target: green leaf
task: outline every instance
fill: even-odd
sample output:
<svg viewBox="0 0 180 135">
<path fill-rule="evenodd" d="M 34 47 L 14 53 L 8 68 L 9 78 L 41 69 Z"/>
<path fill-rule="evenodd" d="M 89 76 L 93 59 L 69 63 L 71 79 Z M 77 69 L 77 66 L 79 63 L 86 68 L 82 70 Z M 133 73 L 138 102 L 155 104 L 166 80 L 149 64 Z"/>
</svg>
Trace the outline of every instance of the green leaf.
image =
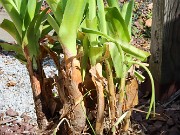
<svg viewBox="0 0 180 135">
<path fill-rule="evenodd" d="M 93 67 L 96 63 L 97 65 L 98 60 L 99 62 L 102 57 L 103 51 L 103 47 L 90 47 L 89 52 L 90 63 Z"/>
<path fill-rule="evenodd" d="M 13 0 L 19 12 L 20 12 L 22 0 Z"/>
<path fill-rule="evenodd" d="M 39 13 L 40 12 L 43 1 L 44 0 L 39 0 L 41 1 L 37 2 L 35 11 L 35 15 Z"/>
<path fill-rule="evenodd" d="M 41 37 L 44 37 L 46 35 L 53 29 L 51 25 L 47 24 L 45 25 L 43 25 L 41 35 Z"/>
<path fill-rule="evenodd" d="M 88 9 L 87 16 L 85 20 L 86 22 L 86 27 L 93 29 L 98 30 L 97 27 L 98 24 L 96 14 L 96 1 L 94 0 L 89 0 L 88 5 L 89 3 Z M 90 43 L 91 46 L 97 46 L 97 44 L 95 43 L 97 39 L 97 35 L 93 34 L 88 34 L 88 36 Z"/>
<path fill-rule="evenodd" d="M 105 38 L 109 41 L 112 42 L 116 43 L 116 45 L 120 45 L 122 47 L 123 51 L 124 51 L 132 56 L 133 56 L 138 59 L 142 61 L 146 61 L 148 56 L 150 56 L 150 53 L 143 51 L 137 48 L 136 47 L 124 42 L 124 43 L 119 39 L 120 40 L 116 40 L 109 36 L 99 31 L 94 30 L 86 28 L 82 28 L 82 32 L 94 34 L 96 34 Z"/>
<path fill-rule="evenodd" d="M 117 78 L 121 78 L 122 77 L 123 69 L 123 63 L 121 53 L 119 52 L 117 46 L 113 43 L 112 42 L 108 43 L 109 45 L 109 49 L 113 64 L 115 69 L 116 75 Z"/>
<path fill-rule="evenodd" d="M 59 26 L 60 24 L 61 26 L 61 24 L 63 17 L 64 12 L 66 5 L 66 4 L 68 0 L 46 0 L 48 4 L 52 10 L 56 20 Z"/>
<path fill-rule="evenodd" d="M 128 30 L 130 34 L 131 37 L 131 29 L 132 25 L 131 27 L 132 19 L 132 17 L 134 4 L 134 0 L 129 0 L 131 1 L 127 2 L 124 4 L 121 12 L 122 16 L 123 17 L 128 28 Z"/>
<path fill-rule="evenodd" d="M 30 18 L 31 22 L 33 18 L 34 18 L 36 9 L 37 0 L 29 0 L 28 3 L 28 14 Z"/>
<path fill-rule="evenodd" d="M 60 39 L 59 39 L 65 50 L 64 51 L 69 53 L 70 51 L 71 56 L 75 56 L 77 54 L 76 45 L 76 41 L 77 31 L 79 27 L 82 20 L 83 14 L 84 14 L 84 10 L 86 5 L 86 0 L 76 0 L 76 2 L 73 1 L 75 0 L 68 0 L 67 2 L 63 16 L 63 19 L 59 30 L 59 34 L 58 34 Z"/>
<path fill-rule="evenodd" d="M 39 29 L 43 19 L 45 17 L 46 13 L 47 12 L 49 8 L 47 8 L 39 14 L 35 25 L 34 28 L 35 29 L 34 33 L 37 33 Z M 38 38 L 39 38 L 39 37 L 38 36 Z"/>
<path fill-rule="evenodd" d="M 17 59 L 24 64 L 26 64 L 26 57 L 25 59 L 24 55 L 20 54 L 17 53 L 15 56 L 16 60 Z"/>
<path fill-rule="evenodd" d="M 93 20 L 87 19 L 86 20 L 86 26 L 89 28 L 98 30 L 97 29 L 97 22 L 98 24 L 96 16 Z M 94 43 L 97 41 L 97 35 L 95 34 L 88 34 L 88 37 L 91 44 L 91 46 L 95 46 L 98 44 Z"/>
<path fill-rule="evenodd" d="M 22 43 L 21 38 L 13 22 L 9 20 L 5 19 L 4 19 L 2 23 L 0 25 L 1 29 L 2 28 L 10 34 L 17 42 L 17 44 L 21 44 Z"/>
<path fill-rule="evenodd" d="M 20 36 L 22 36 L 22 26 L 23 22 L 22 17 L 21 19 L 19 12 L 18 14 L 18 10 L 15 4 L 12 0 L 0 0 L 1 3 L 6 10 L 10 17 L 14 23 L 17 30 Z"/>
<path fill-rule="evenodd" d="M 49 14 L 48 15 L 47 19 L 49 23 L 53 28 L 58 35 L 59 32 L 59 27 L 55 19 Z"/>
<path fill-rule="evenodd" d="M 39 48 L 38 39 L 36 37 L 35 29 L 34 29 L 36 22 L 38 18 L 38 15 L 36 15 L 30 24 L 27 30 L 26 35 L 24 41 L 24 42 L 27 46 L 29 51 L 29 54 L 31 58 L 33 57 L 37 57 L 39 54 Z M 27 40 L 27 44 L 26 43 Z M 27 36 L 27 39 L 26 38 Z"/>
<path fill-rule="evenodd" d="M 26 14 L 27 8 L 28 0 L 21 0 L 20 10 L 19 8 L 21 18 L 24 19 Z M 17 0 L 17 1 L 18 1 L 19 0 Z"/>
<path fill-rule="evenodd" d="M 143 75 L 136 71 L 134 71 L 134 74 L 140 82 L 144 82 L 145 78 Z"/>
<path fill-rule="evenodd" d="M 28 2 L 26 6 L 27 8 L 26 9 L 26 13 L 24 17 L 24 20 L 23 31 L 26 31 L 27 30 L 29 25 L 30 25 L 30 23 L 33 19 L 35 15 L 36 10 L 36 6 L 37 2 L 36 0 L 28 0 Z"/>
<path fill-rule="evenodd" d="M 128 114 L 129 113 L 131 112 L 129 111 L 127 111 L 117 119 L 117 123 L 116 121 L 112 128 L 112 132 L 116 132 L 115 131 L 116 126 L 118 126 Z"/>
<path fill-rule="evenodd" d="M 85 38 L 83 40 L 83 47 L 84 55 L 82 56 L 81 67 L 82 79 L 84 82 L 84 80 L 86 73 L 87 64 L 88 62 L 89 48 L 90 43 L 89 42 L 87 36 L 85 36 Z"/>
<path fill-rule="evenodd" d="M 0 45 L 4 50 L 9 51 L 15 51 L 16 53 L 23 54 L 23 52 L 21 46 L 17 44 L 11 45 L 13 44 L 4 43 L 0 43 Z"/>
<path fill-rule="evenodd" d="M 107 29 L 105 15 L 104 7 L 104 3 L 103 0 L 97 0 L 98 12 L 99 21 L 99 25 L 100 31 L 101 31 L 106 34 L 107 34 Z"/>
<path fill-rule="evenodd" d="M 125 42 L 129 43 L 130 41 L 130 33 L 128 31 L 127 25 L 126 25 L 124 20 L 120 13 L 116 7 L 112 7 L 114 8 L 107 8 L 106 19 L 107 20 L 109 25 L 107 26 L 112 28 L 108 29 L 111 30 L 111 34 L 110 36 L 116 39 L 119 39 L 123 41 L 124 42 Z"/>
<path fill-rule="evenodd" d="M 110 8 L 111 7 L 115 7 L 119 10 L 120 10 L 119 7 L 119 1 L 117 0 L 107 0 L 107 2 Z"/>
</svg>

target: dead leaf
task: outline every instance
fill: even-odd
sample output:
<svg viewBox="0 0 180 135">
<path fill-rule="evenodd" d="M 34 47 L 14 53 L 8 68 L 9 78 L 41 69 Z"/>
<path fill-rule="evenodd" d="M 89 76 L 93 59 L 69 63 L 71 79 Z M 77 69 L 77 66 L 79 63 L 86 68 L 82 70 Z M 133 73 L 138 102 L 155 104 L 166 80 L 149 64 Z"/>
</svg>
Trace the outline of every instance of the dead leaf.
<svg viewBox="0 0 180 135">
<path fill-rule="evenodd" d="M 96 131 L 99 135 L 100 134 L 103 132 L 103 128 L 104 114 L 104 107 L 105 109 L 104 103 L 105 105 L 104 101 L 103 84 L 103 79 L 104 81 L 102 74 L 102 65 L 99 63 L 98 62 L 95 66 L 91 67 L 92 68 L 88 71 L 91 73 L 92 77 L 92 81 L 94 82 L 96 89 L 98 98 L 97 99 L 97 106 L 98 104 L 97 111 L 96 127 Z"/>
<path fill-rule="evenodd" d="M 152 23 L 152 19 L 150 17 L 147 21 L 146 19 L 145 26 L 150 27 L 151 27 Z"/>
<path fill-rule="evenodd" d="M 138 104 L 138 83 L 136 79 L 135 78 L 131 80 L 129 80 L 127 81 L 126 86 L 126 99 L 124 101 L 123 110 L 127 110 L 133 107 Z"/>
</svg>

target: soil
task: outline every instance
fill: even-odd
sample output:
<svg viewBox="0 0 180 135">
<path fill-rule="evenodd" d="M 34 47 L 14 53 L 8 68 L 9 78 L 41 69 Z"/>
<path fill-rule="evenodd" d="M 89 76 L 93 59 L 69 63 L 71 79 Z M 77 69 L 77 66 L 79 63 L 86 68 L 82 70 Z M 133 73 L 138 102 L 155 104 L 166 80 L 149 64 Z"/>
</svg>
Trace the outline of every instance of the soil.
<svg viewBox="0 0 180 135">
<path fill-rule="evenodd" d="M 148 111 L 149 103 L 149 98 L 151 97 L 145 97 L 145 95 L 141 95 L 139 98 L 139 102 L 138 106 L 134 107 L 136 108 L 133 112 L 131 117 L 132 123 L 131 128 L 132 126 L 134 133 L 136 130 L 136 134 L 149 135 L 180 135 L 180 97 L 175 98 L 176 93 L 171 96 L 172 98 L 173 99 L 169 98 L 170 99 L 163 103 L 156 102 L 156 115 L 154 118 L 152 114 L 148 121 L 146 118 L 146 112 Z M 177 92 L 178 94 L 180 91 L 180 90 Z"/>
</svg>

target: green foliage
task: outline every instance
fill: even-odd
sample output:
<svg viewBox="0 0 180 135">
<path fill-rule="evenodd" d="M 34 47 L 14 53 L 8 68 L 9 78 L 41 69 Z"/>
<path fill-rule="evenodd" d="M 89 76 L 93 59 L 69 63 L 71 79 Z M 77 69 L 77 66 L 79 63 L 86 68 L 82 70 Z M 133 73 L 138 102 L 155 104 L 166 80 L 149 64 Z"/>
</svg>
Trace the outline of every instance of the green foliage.
<svg viewBox="0 0 180 135">
<path fill-rule="evenodd" d="M 47 0 L 47 2 L 52 9 L 52 10 L 54 14 L 55 18 L 49 15 L 48 18 L 48 20 L 51 25 L 55 30 L 58 35 L 59 39 L 60 42 L 63 47 L 65 52 L 63 53 L 71 52 L 72 57 L 73 56 L 77 55 L 76 42 L 77 35 L 77 31 L 80 25 L 80 23 L 82 20 L 82 18 L 86 4 L 86 0 L 78 0 L 75 2 L 72 0 L 61 0 L 63 1 L 57 0 Z"/>
<path fill-rule="evenodd" d="M 108 48 L 111 58 L 111 63 L 112 63 L 115 70 L 116 76 L 114 77 L 119 78 L 121 78 L 120 87 L 121 90 L 125 90 L 124 89 L 123 85 L 125 84 L 125 79 L 123 79 L 127 77 L 127 72 L 130 67 L 136 63 L 128 62 L 134 59 L 138 59 L 142 61 L 146 61 L 148 56 L 150 55 L 149 53 L 138 49 L 135 47 L 129 44 L 129 43 L 131 39 L 131 32 L 132 14 L 134 2 L 134 0 L 129 1 L 131 2 L 126 3 L 122 6 L 122 10 L 118 5 L 118 1 L 114 1 L 108 0 L 108 6 L 110 7 L 103 9 L 105 8 L 101 5 L 103 1 L 98 1 L 97 4 L 97 10 L 98 20 L 97 25 L 91 23 L 91 25 L 87 24 L 85 29 L 85 27 L 82 28 L 82 32 L 86 33 L 90 35 L 94 34 L 96 36 L 93 38 L 89 38 L 89 42 L 92 43 L 97 43 L 95 47 L 94 46 L 94 45 L 90 44 L 89 49 L 93 48 L 97 48 L 98 51 L 99 49 L 98 57 L 96 57 L 98 52 L 94 50 L 94 51 L 89 54 L 89 58 L 92 65 L 94 65 L 96 60 L 94 59 L 99 59 L 100 56 L 105 57 L 103 56 L 104 52 L 99 50 L 101 47 L 102 49 L 104 45 L 108 45 L 109 49 Z M 154 99 L 155 101 L 154 95 L 152 95 L 151 103 L 150 105 L 148 116 L 151 110 L 153 104 L 155 105 Z M 95 16 L 90 15 L 95 13 L 94 9 L 91 13 L 90 10 L 87 14 L 87 18 L 86 18 L 89 22 L 89 16 L 91 16 L 94 20 Z M 142 75 L 138 74 L 138 72 L 135 72 L 135 76 L 141 80 L 141 81 L 144 79 Z M 152 87 L 153 87 L 154 83 L 152 79 Z M 152 90 L 154 94 L 154 89 L 152 88 Z M 99 40 L 97 39 L 102 38 Z"/>
<path fill-rule="evenodd" d="M 148 69 L 141 63 L 142 62 L 146 61 L 150 54 L 135 47 L 130 44 L 131 38 L 132 13 L 134 4 L 134 0 L 131 0 L 123 5 L 122 8 L 119 7 L 118 0 L 107 0 L 108 6 L 104 7 L 104 0 L 76 0 L 74 3 L 74 0 L 46 0 L 50 7 L 53 13 L 46 15 L 47 9 L 41 12 L 40 9 L 42 1 L 38 2 L 35 0 L 0 0 L 1 4 L 3 5 L 10 16 L 12 21 L 6 19 L 1 23 L 0 27 L 7 31 L 16 41 L 16 45 L 11 45 L 4 43 L 0 44 L 4 49 L 16 51 L 18 58 L 24 61 L 25 57 L 25 53 L 24 49 L 28 49 L 29 56 L 33 64 L 33 70 L 38 68 L 36 61 L 39 57 L 41 53 L 39 43 L 39 39 L 44 36 L 53 28 L 57 35 L 60 44 L 49 45 L 48 47 L 55 52 L 60 52 L 56 49 L 62 49 L 66 59 L 67 58 L 82 56 L 81 61 L 81 66 L 82 78 L 84 81 L 88 60 L 92 67 L 98 63 L 105 63 L 111 64 L 109 69 L 115 80 L 121 80 L 118 82 L 119 90 L 119 103 L 124 99 L 125 81 L 128 74 L 128 70 L 135 64 L 142 66 L 149 74 L 152 84 L 152 96 L 149 111 L 147 117 L 148 118 L 152 108 L 155 109 L 155 97 L 153 79 Z M 113 131 L 126 115 L 125 112 L 118 120 L 113 127 Z M 144 77 L 134 70 L 135 75 L 139 80 L 143 81 Z M 141 62 L 135 61 L 140 59 Z M 80 45 L 77 47 L 77 43 Z"/>
<path fill-rule="evenodd" d="M 36 1 L 38 0 L 13 0 L 15 1 L 9 0 L 0 0 L 1 3 L 11 18 L 12 21 L 5 19 L 3 21 L 0 25 L 0 27 L 7 31 L 16 41 L 17 45 L 11 45 L 11 47 L 9 45 L 1 44 L 1 45 L 5 50 L 9 50 L 11 48 L 11 50 L 16 52 L 17 56 L 21 56 L 25 55 L 24 52 L 24 48 L 27 47 L 29 54 L 31 60 L 35 59 L 40 55 L 39 44 L 39 39 L 41 38 L 42 26 L 41 24 L 44 19 L 45 16 L 48 9 L 47 9 L 42 12 L 40 12 L 42 1 L 38 2 Z M 24 60 L 24 57 L 18 57 L 19 59 Z M 18 47 L 20 51 L 17 51 L 17 49 Z"/>
</svg>

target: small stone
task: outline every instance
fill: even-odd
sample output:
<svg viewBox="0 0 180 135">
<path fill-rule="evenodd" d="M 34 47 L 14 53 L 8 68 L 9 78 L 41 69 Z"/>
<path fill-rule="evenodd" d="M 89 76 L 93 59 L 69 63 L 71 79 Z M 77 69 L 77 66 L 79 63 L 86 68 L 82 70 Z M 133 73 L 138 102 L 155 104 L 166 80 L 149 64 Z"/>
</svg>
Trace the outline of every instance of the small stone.
<svg viewBox="0 0 180 135">
<path fill-rule="evenodd" d="M 29 116 L 25 113 L 24 112 L 21 116 L 22 119 L 23 117 L 24 122 L 27 123 L 28 123 L 31 118 L 30 116 Z"/>
<path fill-rule="evenodd" d="M 0 126 L 0 133 L 2 133 L 2 134 L 6 132 L 8 130 L 8 126 L 4 125 L 2 126 Z"/>
<path fill-rule="evenodd" d="M 28 131 L 33 128 L 33 126 L 28 124 L 26 125 L 25 126 L 25 131 Z"/>
<path fill-rule="evenodd" d="M 0 121 L 4 119 L 4 113 L 0 113 Z"/>
<path fill-rule="evenodd" d="M 31 117 L 26 115 L 26 116 L 23 117 L 24 122 L 27 123 L 28 123 L 31 118 Z"/>
<path fill-rule="evenodd" d="M 145 21 L 145 26 L 150 27 L 151 27 L 152 23 L 152 19 L 150 18 Z"/>
<path fill-rule="evenodd" d="M 19 128 L 16 132 L 18 133 L 16 134 L 21 134 L 22 132 L 21 128 L 20 130 Z"/>
<path fill-rule="evenodd" d="M 5 135 L 14 135 L 13 131 L 9 129 L 5 132 Z"/>
<path fill-rule="evenodd" d="M 11 87 L 15 86 L 16 84 L 17 83 L 13 81 L 9 81 L 6 85 L 6 86 Z"/>
<path fill-rule="evenodd" d="M 0 74 L 1 76 L 4 72 L 5 71 L 0 70 Z"/>
<path fill-rule="evenodd" d="M 22 118 L 26 115 L 28 114 L 25 112 L 23 113 L 22 113 L 20 117 Z"/>
<path fill-rule="evenodd" d="M 148 9 L 151 10 L 152 10 L 153 6 L 153 3 L 149 3 L 151 4 L 148 4 Z"/>
<path fill-rule="evenodd" d="M 15 111 L 10 108 L 10 110 L 9 108 L 6 112 L 6 115 L 12 117 L 18 116 L 18 112 Z"/>
<path fill-rule="evenodd" d="M 36 133 L 36 128 L 31 128 L 29 131 L 29 132 L 34 133 Z"/>
<path fill-rule="evenodd" d="M 17 131 L 20 127 L 18 125 L 14 125 L 11 129 L 13 131 Z"/>
</svg>

